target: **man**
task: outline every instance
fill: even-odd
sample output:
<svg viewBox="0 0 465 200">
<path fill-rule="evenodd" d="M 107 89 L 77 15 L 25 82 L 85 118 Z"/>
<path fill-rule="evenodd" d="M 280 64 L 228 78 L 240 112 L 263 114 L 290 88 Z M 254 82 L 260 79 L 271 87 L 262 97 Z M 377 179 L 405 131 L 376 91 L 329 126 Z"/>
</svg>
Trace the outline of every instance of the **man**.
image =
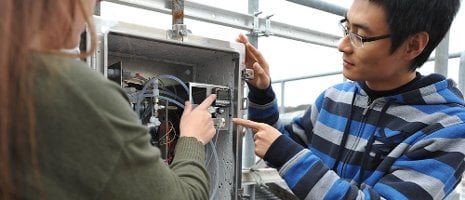
<svg viewBox="0 0 465 200">
<path fill-rule="evenodd" d="M 422 65 L 447 32 L 460 5 L 460 0 L 354 0 L 345 17 L 340 23 L 344 35 L 338 47 L 343 56 L 343 75 L 352 81 L 336 85 L 324 91 L 302 117 L 296 118 L 288 125 L 280 124 L 275 95 L 271 87 L 268 65 L 260 53 L 241 34 L 237 41 L 246 44 L 247 55 L 246 66 L 254 69 L 256 76 L 249 83 L 249 120 L 234 119 L 234 123 L 253 129 L 256 148 L 254 152 L 271 166 L 276 168 L 295 194 L 302 199 L 444 199 L 460 181 L 464 170 L 465 136 L 465 110 L 463 97 L 453 81 L 436 74 L 424 76 L 415 71 Z"/>
</svg>

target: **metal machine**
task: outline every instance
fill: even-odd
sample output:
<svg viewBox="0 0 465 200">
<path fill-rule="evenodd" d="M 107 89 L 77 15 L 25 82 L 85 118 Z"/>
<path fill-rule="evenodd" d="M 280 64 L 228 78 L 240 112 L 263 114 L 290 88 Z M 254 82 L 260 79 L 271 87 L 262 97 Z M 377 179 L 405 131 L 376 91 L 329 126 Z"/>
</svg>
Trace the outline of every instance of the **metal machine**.
<svg viewBox="0 0 465 200">
<path fill-rule="evenodd" d="M 149 127 L 152 138 L 151 143 L 160 149 L 166 162 L 170 163 L 173 157 L 176 140 L 179 136 L 179 120 L 182 114 L 184 101 L 190 100 L 194 105 L 200 103 L 207 96 L 213 93 L 217 94 L 217 101 L 210 107 L 217 131 L 216 137 L 207 146 L 206 165 L 212 180 L 212 188 L 211 199 L 240 199 L 241 179 L 241 161 L 242 137 L 240 131 L 233 126 L 231 118 L 243 116 L 245 99 L 243 97 L 244 78 L 247 78 L 243 67 L 245 50 L 243 45 L 236 43 L 222 41 L 191 35 L 180 40 L 171 38 L 172 31 L 146 27 L 123 23 L 117 23 L 107 31 L 98 34 L 99 44 L 96 52 L 88 61 L 91 68 L 102 73 L 111 80 L 121 85 L 126 91 L 135 111 L 139 114 L 142 123 Z"/>
</svg>

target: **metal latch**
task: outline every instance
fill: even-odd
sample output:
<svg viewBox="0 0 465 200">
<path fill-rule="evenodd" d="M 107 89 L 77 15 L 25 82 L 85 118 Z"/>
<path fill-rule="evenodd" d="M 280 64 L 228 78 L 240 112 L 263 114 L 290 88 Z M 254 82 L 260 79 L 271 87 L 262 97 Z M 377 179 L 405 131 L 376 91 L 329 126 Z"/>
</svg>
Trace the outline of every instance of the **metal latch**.
<svg viewBox="0 0 465 200">
<path fill-rule="evenodd" d="M 241 76 L 242 80 L 246 81 L 253 80 L 254 78 L 254 73 L 253 69 L 246 69 L 248 68 L 244 69 L 241 72 Z"/>
</svg>

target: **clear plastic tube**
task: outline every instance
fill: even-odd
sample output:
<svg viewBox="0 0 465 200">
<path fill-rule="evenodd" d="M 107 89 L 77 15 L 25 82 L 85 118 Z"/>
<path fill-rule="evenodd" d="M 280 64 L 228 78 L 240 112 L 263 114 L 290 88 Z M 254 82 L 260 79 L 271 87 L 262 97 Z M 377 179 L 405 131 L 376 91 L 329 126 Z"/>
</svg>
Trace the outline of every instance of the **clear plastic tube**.
<svg viewBox="0 0 465 200">
<path fill-rule="evenodd" d="M 183 81 L 176 77 L 172 75 L 168 75 L 164 74 L 162 75 L 158 75 L 152 78 L 144 84 L 144 85 L 141 91 L 140 90 L 137 96 L 135 108 L 136 113 L 139 115 L 141 103 L 143 99 L 148 87 L 153 84 L 156 87 L 158 87 L 158 81 L 159 79 L 166 78 L 174 80 L 177 82 L 183 87 L 187 94 L 189 94 L 189 90 L 187 86 Z M 184 106 L 181 107 L 184 108 Z"/>
<path fill-rule="evenodd" d="M 159 79 L 166 78 L 174 80 L 180 84 L 185 90 L 187 94 L 189 94 L 189 90 L 187 86 L 183 81 L 176 77 L 172 75 L 162 74 L 163 75 L 159 75 L 154 78 Z"/>
<path fill-rule="evenodd" d="M 183 102 L 185 100 L 183 99 L 177 95 L 173 93 L 170 91 L 160 90 L 160 94 L 163 95 L 169 96 L 173 98 L 179 102 Z"/>
<path fill-rule="evenodd" d="M 162 96 L 160 96 L 158 97 L 162 100 L 165 100 L 166 101 L 174 104 L 183 109 L 184 109 L 184 105 L 181 103 L 171 98 Z"/>
<path fill-rule="evenodd" d="M 215 144 L 214 145 L 213 141 L 210 141 L 209 144 L 212 150 L 213 158 L 213 159 L 215 162 L 215 170 L 214 174 L 211 174 L 211 178 L 213 182 L 212 191 L 210 195 L 210 200 L 212 200 L 215 198 L 219 185 L 219 179 L 215 176 L 218 176 L 220 172 L 219 159 Z M 219 133 L 219 130 L 217 130 L 216 135 Z"/>
<path fill-rule="evenodd" d="M 162 100 L 166 101 L 170 103 L 172 103 L 183 109 L 184 109 L 184 104 L 183 104 L 180 102 L 176 100 L 169 97 L 161 96 L 157 97 Z M 145 94 L 147 95 L 143 95 L 143 97 L 153 97 L 153 95 L 149 94 Z"/>
</svg>

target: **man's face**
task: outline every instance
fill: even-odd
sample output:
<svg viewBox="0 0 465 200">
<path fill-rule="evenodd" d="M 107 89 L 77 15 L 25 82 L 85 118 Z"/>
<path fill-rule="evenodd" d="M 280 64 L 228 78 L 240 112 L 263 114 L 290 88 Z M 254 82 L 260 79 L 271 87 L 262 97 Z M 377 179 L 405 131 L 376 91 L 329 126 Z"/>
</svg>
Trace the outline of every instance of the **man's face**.
<svg viewBox="0 0 465 200">
<path fill-rule="evenodd" d="M 352 44 L 347 36 L 341 40 L 338 48 L 343 54 L 343 75 L 351 80 L 358 81 L 365 81 L 371 89 L 380 91 L 393 89 L 402 85 L 413 73 L 408 71 L 408 64 L 402 57 L 402 45 L 392 55 L 390 51 L 391 45 L 391 39 L 387 38 L 369 42 L 365 42 L 362 47 L 357 47 Z M 386 21 L 384 9 L 366 0 L 355 0 L 347 13 L 347 24 L 348 31 L 359 35 L 363 37 L 372 37 L 390 34 L 390 30 Z"/>
</svg>

